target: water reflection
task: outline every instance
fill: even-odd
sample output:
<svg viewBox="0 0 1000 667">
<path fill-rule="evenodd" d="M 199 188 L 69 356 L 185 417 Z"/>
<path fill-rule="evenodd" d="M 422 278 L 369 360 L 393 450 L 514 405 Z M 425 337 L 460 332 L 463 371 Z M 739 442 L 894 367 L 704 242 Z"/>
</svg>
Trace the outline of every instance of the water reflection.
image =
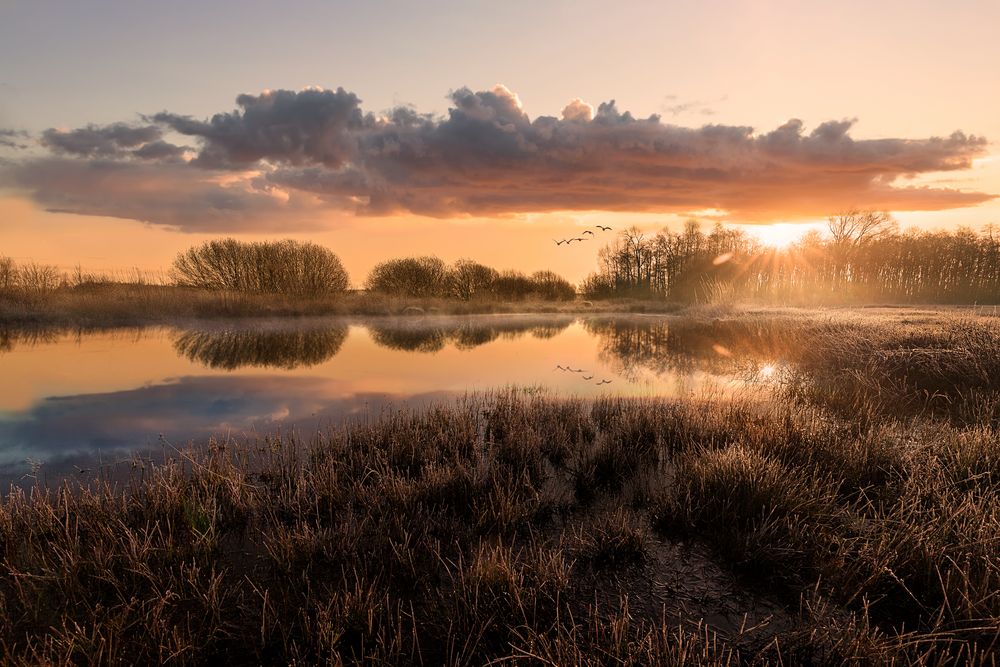
<svg viewBox="0 0 1000 667">
<path fill-rule="evenodd" d="M 182 377 L 167 383 L 121 391 L 46 398 L 12 419 L 0 420 L 0 475 L 11 478 L 25 473 L 25 460 L 45 461 L 48 473 L 68 469 L 72 464 L 93 463 L 101 453 L 106 464 L 132 451 L 201 439 L 269 432 L 286 425 L 309 430 L 322 423 L 395 404 L 421 405 L 452 396 L 447 392 L 428 392 L 411 396 L 398 396 L 385 393 L 352 393 L 346 383 L 319 377 L 214 376 Z"/>
<path fill-rule="evenodd" d="M 179 353 L 212 369 L 233 370 L 244 367 L 292 369 L 317 365 L 329 360 L 338 353 L 347 336 L 347 325 L 340 324 L 302 330 L 272 329 L 232 329 L 183 331 L 174 338 L 174 347 Z"/>
<path fill-rule="evenodd" d="M 612 318 L 595 318 L 584 321 L 584 325 L 599 341 L 601 360 L 613 367 L 617 373 L 627 378 L 635 378 L 640 370 L 647 370 L 658 374 L 673 368 L 680 368 L 686 361 L 684 354 L 675 354 L 669 340 L 670 326 L 662 320 L 640 319 L 621 320 Z"/>
<path fill-rule="evenodd" d="M 98 453 L 119 458 L 130 451 L 157 445 L 161 437 L 179 444 L 213 435 L 294 426 L 307 429 L 323 418 L 334 419 L 385 404 L 440 399 L 512 385 L 538 387 L 557 395 L 591 397 L 612 394 L 651 396 L 723 395 L 747 387 L 735 372 L 750 359 L 774 369 L 772 351 L 763 342 L 739 342 L 745 335 L 708 321 L 695 326 L 677 318 L 640 316 L 579 318 L 569 315 L 498 316 L 283 320 L 218 324 L 191 329 L 161 327 L 94 332 L 1 331 L 0 382 L 0 485 L 25 471 L 28 459 L 46 461 L 50 471 L 95 459 Z"/>
<path fill-rule="evenodd" d="M 634 378 L 644 372 L 657 374 L 701 372 L 716 375 L 738 375 L 748 369 L 771 369 L 762 375 L 770 377 L 780 364 L 782 349 L 779 337 L 766 335 L 773 332 L 749 331 L 745 322 L 720 320 L 695 321 L 678 318 L 646 317 L 627 318 L 617 317 L 591 318 L 584 321 L 584 327 L 599 340 L 600 359 L 614 368 L 617 373 L 627 378 Z"/>
<path fill-rule="evenodd" d="M 59 335 L 59 330 L 40 328 L 21 329 L 8 327 L 0 327 L 0 353 L 9 352 L 13 351 L 16 345 L 32 345 L 41 343 L 54 341 Z"/>
<path fill-rule="evenodd" d="M 459 349 L 472 349 L 502 338 L 513 339 L 527 334 L 540 339 L 551 339 L 571 325 L 576 319 L 571 316 L 554 317 L 540 323 L 536 318 L 515 317 L 506 319 L 492 318 L 488 320 L 470 320 L 459 318 L 432 318 L 413 320 L 397 319 L 366 323 L 373 340 L 378 344 L 389 349 L 413 352 L 432 353 L 440 351 L 449 343 Z"/>
</svg>

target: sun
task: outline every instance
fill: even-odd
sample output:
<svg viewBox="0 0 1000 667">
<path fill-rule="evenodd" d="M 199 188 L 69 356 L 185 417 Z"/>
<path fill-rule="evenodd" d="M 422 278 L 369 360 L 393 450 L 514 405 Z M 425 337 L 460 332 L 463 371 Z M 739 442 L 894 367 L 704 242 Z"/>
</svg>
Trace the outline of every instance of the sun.
<svg viewBox="0 0 1000 667">
<path fill-rule="evenodd" d="M 753 229 L 751 233 L 761 244 L 773 248 L 784 248 L 794 244 L 809 228 L 800 224 L 784 223 L 772 223 L 774 224 L 762 225 Z"/>
</svg>

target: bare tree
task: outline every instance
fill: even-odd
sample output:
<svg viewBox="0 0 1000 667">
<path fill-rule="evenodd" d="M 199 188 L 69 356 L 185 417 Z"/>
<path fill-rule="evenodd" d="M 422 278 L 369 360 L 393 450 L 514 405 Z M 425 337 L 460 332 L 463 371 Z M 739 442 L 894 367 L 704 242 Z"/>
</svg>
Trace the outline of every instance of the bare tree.
<svg viewBox="0 0 1000 667">
<path fill-rule="evenodd" d="M 469 300 L 476 297 L 490 296 L 493 292 L 494 285 L 499 275 L 495 269 L 467 259 L 456 261 L 449 274 L 449 282 L 451 295 L 463 300 Z"/>
<path fill-rule="evenodd" d="M 572 300 L 576 295 L 576 289 L 568 280 L 551 271 L 538 271 L 531 275 L 531 280 L 533 287 L 533 293 L 540 298 L 548 300 Z"/>
<path fill-rule="evenodd" d="M 401 296 L 420 297 L 442 297 L 447 294 L 448 284 L 448 268 L 440 258 L 430 256 L 391 259 L 380 263 L 371 270 L 365 284 L 366 290 Z"/>
<path fill-rule="evenodd" d="M 17 286 L 18 270 L 14 260 L 8 257 L 0 257 L 0 291 L 7 291 L 12 290 Z"/>
<path fill-rule="evenodd" d="M 898 225 L 889 213 L 884 211 L 864 210 L 851 210 L 828 218 L 828 229 L 833 241 L 836 245 L 851 246 L 859 246 L 872 241 L 878 240 L 893 234 L 897 231 Z"/>
<path fill-rule="evenodd" d="M 178 255 L 172 266 L 171 275 L 178 285 L 211 289 L 225 289 L 250 292 L 316 295 L 341 293 L 347 289 L 349 281 L 347 273 L 338 257 L 328 249 L 313 243 L 290 240 L 246 243 L 229 238 L 209 241 Z"/>
</svg>

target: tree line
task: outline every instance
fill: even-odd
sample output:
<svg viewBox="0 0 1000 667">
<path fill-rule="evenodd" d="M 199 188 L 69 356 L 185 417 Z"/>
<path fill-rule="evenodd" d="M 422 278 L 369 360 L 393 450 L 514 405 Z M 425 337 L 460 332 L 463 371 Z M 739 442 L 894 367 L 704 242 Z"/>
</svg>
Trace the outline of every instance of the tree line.
<svg viewBox="0 0 1000 667">
<path fill-rule="evenodd" d="M 437 257 L 425 256 L 389 260 L 374 266 L 365 283 L 366 290 L 399 296 L 453 298 L 468 300 L 479 298 L 493 298 L 509 300 L 521 300 L 529 298 L 548 300 L 569 300 L 576 297 L 576 289 L 572 284 L 552 271 L 538 271 L 529 276 L 517 271 L 501 271 L 470 260 L 460 260 L 449 266 Z"/>
<path fill-rule="evenodd" d="M 584 280 L 578 292 L 589 299 L 618 298 L 660 299 L 684 303 L 736 300 L 794 304 L 887 302 L 898 303 L 1000 303 L 1000 236 L 991 226 L 979 233 L 963 227 L 954 231 L 901 231 L 887 212 L 853 211 L 829 218 L 825 235 L 813 230 L 785 249 L 765 246 L 743 230 L 717 225 L 706 233 L 692 220 L 679 231 L 665 229 L 652 235 L 630 227 L 599 251 L 597 271 Z M 195 288 L 309 296 L 335 296 L 349 290 L 349 276 L 336 253 L 315 243 L 290 240 L 255 242 L 217 238 L 178 254 L 168 274 L 173 285 Z M 501 271 L 466 258 L 449 265 L 435 256 L 394 258 L 374 266 L 363 284 L 368 292 L 400 297 L 475 300 L 570 300 L 578 296 L 575 286 L 551 270 L 532 273 Z M 0 256 L 0 294 L 39 293 L 63 287 L 82 287 L 100 282 L 121 282 L 83 274 L 65 275 L 55 267 L 33 263 L 19 264 Z"/>
<path fill-rule="evenodd" d="M 332 250 L 314 243 L 291 240 L 248 242 L 226 238 L 207 241 L 178 254 L 168 273 L 170 283 L 181 287 L 249 293 L 265 293 L 312 297 L 330 297 L 345 293 L 350 287 L 349 276 L 340 259 Z M 365 289 L 370 292 L 401 297 L 422 297 L 467 300 L 493 299 L 511 301 L 530 299 L 551 300 L 572 300 L 577 293 L 574 285 L 553 271 L 540 271 L 527 275 L 518 271 L 501 271 L 465 258 L 449 265 L 436 256 L 394 258 L 376 265 L 365 280 Z M 85 274 L 79 269 L 70 275 L 60 271 L 57 267 L 32 263 L 19 264 L 8 258 L 0 257 L 0 294 L 38 294 L 64 287 L 85 287 L 123 281 Z"/>
<path fill-rule="evenodd" d="M 314 244 L 288 240 L 275 242 L 248 243 L 225 239 L 205 243 L 178 255 L 170 273 L 178 285 L 241 291 L 312 295 L 343 293 L 349 284 L 348 275 L 338 257 L 328 249 Z M 529 298 L 548 300 L 569 300 L 576 296 L 576 287 L 552 271 L 539 271 L 529 276 L 517 271 L 501 271 L 468 259 L 461 259 L 450 265 L 433 255 L 392 259 L 374 266 L 365 282 L 365 289 L 371 292 L 404 297 L 432 297 L 464 300 L 483 299 L 521 300 Z"/>
<path fill-rule="evenodd" d="M 1000 303 L 1000 237 L 992 227 L 978 233 L 966 228 L 950 231 L 901 231 L 888 213 L 873 211 L 851 211 L 828 219 L 826 235 L 812 230 L 787 248 L 766 247 L 744 231 L 717 225 L 706 234 L 696 222 L 688 222 L 680 232 L 664 230 L 650 236 L 634 228 L 627 229 L 599 252 L 599 268 L 582 283 L 581 292 L 589 298 L 653 298 L 684 302 L 735 300 L 787 303 L 837 303 L 870 302 L 965 304 L 976 303 Z"/>
</svg>

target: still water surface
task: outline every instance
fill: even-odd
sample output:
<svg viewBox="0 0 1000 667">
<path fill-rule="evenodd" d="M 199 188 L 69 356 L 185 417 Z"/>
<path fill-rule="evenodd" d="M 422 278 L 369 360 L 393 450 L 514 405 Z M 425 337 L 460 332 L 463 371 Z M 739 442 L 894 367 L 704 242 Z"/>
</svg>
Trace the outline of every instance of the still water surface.
<svg viewBox="0 0 1000 667">
<path fill-rule="evenodd" d="M 490 316 L 371 319 L 321 319 L 201 324 L 191 327 L 161 327 L 80 333 L 0 331 L 0 479 L 3 483 L 30 478 L 54 479 L 125 459 L 135 452 L 148 452 L 214 437 L 236 437 L 294 428 L 302 431 L 352 415 L 370 415 L 399 406 L 419 407 L 448 401 L 471 392 L 514 386 L 531 387 L 560 396 L 592 397 L 609 394 L 635 396 L 725 396 L 753 391 L 761 376 L 759 360 L 749 376 L 740 362 L 717 348 L 692 347 L 672 337 L 670 316 L 590 317 L 586 316 Z"/>
</svg>

